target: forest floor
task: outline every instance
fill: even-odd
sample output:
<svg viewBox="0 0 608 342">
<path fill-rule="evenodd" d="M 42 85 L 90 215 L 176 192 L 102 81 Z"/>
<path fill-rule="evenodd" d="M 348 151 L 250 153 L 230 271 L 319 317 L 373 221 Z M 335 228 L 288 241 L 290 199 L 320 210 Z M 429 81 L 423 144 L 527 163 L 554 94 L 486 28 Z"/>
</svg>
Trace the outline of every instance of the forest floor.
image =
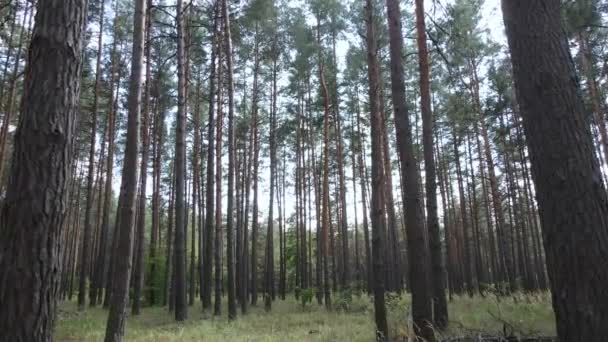
<svg viewBox="0 0 608 342">
<path fill-rule="evenodd" d="M 250 307 L 246 316 L 239 316 L 235 321 L 228 321 L 225 308 L 221 317 L 215 317 L 208 313 L 201 312 L 200 302 L 189 308 L 189 320 L 177 324 L 166 308 L 157 307 L 144 308 L 141 315 L 129 318 L 126 327 L 126 340 L 143 342 L 196 341 L 285 341 L 289 342 L 304 341 L 374 341 L 373 305 L 370 296 L 354 297 L 347 310 L 328 310 L 315 304 L 309 304 L 304 308 L 292 297 L 284 301 L 278 300 L 273 304 L 272 312 L 265 312 L 261 300 L 257 307 Z M 449 328 L 440 337 L 469 336 L 484 334 L 499 336 L 504 334 L 548 336 L 556 334 L 549 294 L 542 293 L 533 295 L 522 295 L 498 300 L 494 297 L 454 297 L 449 304 Z M 75 302 L 61 304 L 55 336 L 55 341 L 102 341 L 108 312 L 100 308 L 89 308 L 83 312 L 77 311 Z M 410 334 L 409 313 L 409 296 L 389 296 L 387 300 L 389 315 L 389 328 L 394 340 L 405 341 Z"/>
</svg>

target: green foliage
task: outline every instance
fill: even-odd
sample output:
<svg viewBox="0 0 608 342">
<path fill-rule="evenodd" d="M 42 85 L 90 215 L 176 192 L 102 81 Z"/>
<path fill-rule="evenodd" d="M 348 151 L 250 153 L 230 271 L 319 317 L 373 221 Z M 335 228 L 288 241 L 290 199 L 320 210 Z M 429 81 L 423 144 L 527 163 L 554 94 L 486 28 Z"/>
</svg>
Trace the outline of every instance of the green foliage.
<svg viewBox="0 0 608 342">
<path fill-rule="evenodd" d="M 158 250 L 155 258 L 146 257 L 145 271 L 146 269 L 145 287 L 143 292 L 146 298 L 148 305 L 151 296 L 155 297 L 155 304 L 158 305 L 162 302 L 162 299 L 166 290 L 164 280 L 166 265 L 166 253 L 162 250 Z M 155 271 L 151 275 L 149 271 L 154 260 Z"/>
<path fill-rule="evenodd" d="M 303 308 L 305 308 L 307 304 L 311 304 L 313 299 L 315 296 L 316 292 L 316 288 L 306 288 L 308 289 L 301 290 L 300 293 L 301 301 Z"/>
<path fill-rule="evenodd" d="M 350 311 L 353 303 L 353 293 L 352 288 L 348 287 L 340 290 L 337 294 L 335 301 L 335 305 L 339 310 L 346 311 Z"/>
</svg>

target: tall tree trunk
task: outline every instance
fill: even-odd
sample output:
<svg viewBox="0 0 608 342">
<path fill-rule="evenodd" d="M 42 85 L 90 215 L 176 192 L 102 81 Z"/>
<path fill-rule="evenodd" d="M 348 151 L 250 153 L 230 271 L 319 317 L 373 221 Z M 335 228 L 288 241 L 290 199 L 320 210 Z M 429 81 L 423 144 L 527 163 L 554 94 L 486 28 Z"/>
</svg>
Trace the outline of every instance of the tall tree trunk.
<svg viewBox="0 0 608 342">
<path fill-rule="evenodd" d="M 593 154 L 593 142 L 567 38 L 560 18 L 561 2 L 557 0 L 519 1 L 502 1 L 505 25 L 512 59 L 515 84 L 531 158 L 532 170 L 536 186 L 554 308 L 559 339 L 565 341 L 600 341 L 608 339 L 608 313 L 604 305 L 608 300 L 604 285 L 608 282 L 605 266 L 608 262 L 608 200 L 598 161 Z"/>
<path fill-rule="evenodd" d="M 374 305 L 376 328 L 376 341 L 389 341 L 384 292 L 384 277 L 385 267 L 383 257 L 384 230 L 382 217 L 385 209 L 383 192 L 384 182 L 382 171 L 382 165 L 383 161 L 379 158 L 372 158 L 372 190 L 371 207 L 372 235 L 373 265 L 373 283 Z M 372 153 L 378 157 L 382 154 L 382 116 L 380 110 L 379 79 L 379 66 L 377 54 L 377 46 L 374 27 L 374 13 L 372 0 L 366 0 L 366 31 L 367 59 L 369 86 L 369 98 L 370 108 Z"/>
<path fill-rule="evenodd" d="M 172 263 L 173 255 L 173 238 L 174 214 L 175 192 L 175 184 L 174 171 L 175 167 L 173 167 L 169 176 L 170 184 L 170 193 L 168 209 L 167 229 L 166 242 L 165 268 L 164 281 L 164 293 L 163 306 L 168 304 L 169 308 L 169 312 L 173 310 L 174 303 L 174 299 L 172 295 L 173 287 L 173 261 Z"/>
<path fill-rule="evenodd" d="M 177 44 L 178 104 L 176 123 L 175 154 L 175 177 L 176 181 L 175 200 L 175 220 L 174 249 L 175 281 L 175 317 L 176 321 L 182 321 L 187 318 L 186 261 L 186 211 L 185 198 L 186 186 L 185 182 L 186 174 L 186 144 L 185 139 L 186 131 L 186 76 L 184 15 L 183 0 L 177 0 Z"/>
<path fill-rule="evenodd" d="M 253 183 L 252 221 L 251 262 L 251 305 L 257 305 L 258 279 L 257 271 L 258 267 L 257 245 L 258 239 L 259 222 L 258 213 L 258 187 L 259 183 L 258 178 L 260 143 L 258 125 L 257 107 L 254 106 L 252 118 L 253 132 L 253 147 L 254 151 L 253 162 L 253 173 L 252 177 Z M 256 99 L 257 93 L 254 99 Z"/>
<path fill-rule="evenodd" d="M 270 311 L 275 290 L 274 273 L 274 247 L 273 243 L 274 227 L 274 199 L 276 180 L 276 168 L 277 160 L 276 155 L 277 99 L 277 65 L 279 54 L 276 44 L 277 38 L 275 34 L 275 40 L 272 49 L 272 56 L 273 60 L 272 69 L 272 96 L 270 118 L 270 193 L 267 232 L 267 236 L 265 274 L 265 310 Z"/>
<path fill-rule="evenodd" d="M 358 169 L 360 181 L 360 185 L 362 196 L 363 218 L 363 226 L 366 262 L 366 269 L 367 291 L 371 292 L 373 288 L 373 275 L 372 254 L 370 248 L 370 240 L 368 216 L 366 173 L 366 167 L 363 156 L 363 133 L 361 127 L 361 114 L 359 105 L 357 101 L 357 131 L 358 135 L 357 156 Z M 356 97 L 358 97 L 358 90 L 356 90 Z"/>
<path fill-rule="evenodd" d="M 317 16 L 317 33 L 318 53 L 319 77 L 322 87 L 324 114 L 324 137 L 323 156 L 324 160 L 323 165 L 322 196 L 322 238 L 321 247 L 323 260 L 324 278 L 324 292 L 325 304 L 327 308 L 331 308 L 331 300 L 329 286 L 328 253 L 328 232 L 331 221 L 331 216 L 329 208 L 330 203 L 329 186 L 329 129 L 330 125 L 329 102 L 329 96 L 327 86 L 325 80 L 324 64 L 322 56 L 321 43 L 320 20 Z"/>
<path fill-rule="evenodd" d="M 443 329 L 447 327 L 448 321 L 448 315 L 445 291 L 445 267 L 443 263 L 438 214 L 437 210 L 437 189 L 434 150 L 434 123 L 431 105 L 430 72 L 426 34 L 426 26 L 423 0 L 416 0 L 416 21 L 418 52 L 420 79 L 421 111 L 423 126 L 424 161 L 426 182 L 425 186 L 426 196 L 427 228 L 429 232 L 429 238 L 433 293 L 433 310 L 434 314 L 433 321 L 436 327 Z"/>
<path fill-rule="evenodd" d="M 473 245 L 470 257 L 471 258 L 472 270 L 472 274 L 474 273 L 475 282 L 471 281 L 476 287 L 479 293 L 484 297 L 484 289 L 483 287 L 486 282 L 485 273 L 483 269 L 480 237 L 479 233 L 480 229 L 479 206 L 477 192 L 477 185 L 474 168 L 473 159 L 472 146 L 470 134 L 467 134 L 466 154 L 468 155 L 468 166 L 465 161 L 465 167 L 467 175 L 470 171 L 470 179 L 471 181 L 469 193 L 469 205 L 471 209 L 471 236 L 469 246 Z"/>
<path fill-rule="evenodd" d="M 203 277 L 204 281 L 202 288 L 203 294 L 202 309 L 209 309 L 211 305 L 212 273 L 213 264 L 214 224 L 215 221 L 214 216 L 214 165 L 215 139 L 214 135 L 215 129 L 215 121 L 214 117 L 215 113 L 216 75 L 216 59 L 219 47 L 218 41 L 219 33 L 219 3 L 215 1 L 213 37 L 212 42 L 212 51 L 210 65 L 209 87 L 208 132 L 207 136 L 208 146 L 207 155 L 206 194 L 205 239 L 204 275 Z"/>
<path fill-rule="evenodd" d="M 459 148 L 462 137 L 456 132 L 456 128 L 452 127 L 452 137 L 454 158 L 456 167 L 456 173 L 460 206 L 461 226 L 462 237 L 457 237 L 458 245 L 464 246 L 458 250 L 465 254 L 459 257 L 461 266 L 466 288 L 469 296 L 473 297 L 472 270 L 472 266 L 470 254 L 469 223 L 469 215 L 467 209 L 467 202 L 465 192 L 464 178 L 461 163 L 461 158 Z"/>
<path fill-rule="evenodd" d="M 149 293 L 149 301 L 151 305 L 155 304 L 157 299 L 155 295 L 157 292 L 159 284 L 156 283 L 156 271 L 158 259 L 156 255 L 161 233 L 161 169 L 163 153 L 164 115 L 164 108 L 157 108 L 157 112 L 154 114 L 153 141 L 153 183 L 152 206 L 152 229 L 150 241 L 149 254 L 150 265 L 148 281 Z M 157 102 L 159 94 L 155 88 L 155 96 Z M 155 87 L 158 87 L 159 78 L 157 75 L 157 81 Z"/>
<path fill-rule="evenodd" d="M 403 49 L 400 8 L 398 0 L 387 0 L 386 4 L 388 16 L 388 20 L 391 63 L 391 82 L 392 98 L 402 174 L 406 191 L 404 200 L 408 245 L 409 274 L 412 296 L 412 312 L 416 335 L 434 342 L 434 333 L 430 325 L 432 321 L 432 305 L 431 300 L 432 290 L 429 285 L 430 273 L 428 250 L 424 229 L 424 216 L 421 209 L 421 192 L 419 180 L 418 164 L 414 152 L 408 110 L 406 106 L 403 66 Z"/>
<path fill-rule="evenodd" d="M 216 148 L 215 155 L 216 159 L 215 188 L 216 192 L 215 221 L 214 252 L 214 281 L 215 285 L 214 298 L 214 315 L 221 315 L 221 310 L 222 286 L 223 283 L 222 274 L 223 239 L 222 232 L 222 140 L 223 118 L 223 87 L 224 83 L 223 72 L 224 67 L 223 62 L 223 56 L 221 47 L 223 43 L 222 24 L 219 24 L 218 55 L 218 84 L 217 107 L 216 140 Z M 218 6 L 222 6 L 220 3 Z"/>
<path fill-rule="evenodd" d="M 351 126 L 351 134 L 350 138 L 351 154 L 352 179 L 353 199 L 353 208 L 355 208 L 354 223 L 354 244 L 355 264 L 354 262 L 355 276 L 356 286 L 359 286 L 361 280 L 362 273 L 360 261 L 359 240 L 359 227 L 357 209 L 358 206 L 357 193 L 356 150 L 355 149 L 356 144 L 355 131 L 355 120 L 354 115 L 351 111 L 351 118 L 350 116 Z"/>
<path fill-rule="evenodd" d="M 79 310 L 84 310 L 87 280 L 91 272 L 90 265 L 92 254 L 92 220 L 92 212 L 94 197 L 94 192 L 93 187 L 95 168 L 95 159 L 97 128 L 97 123 L 101 74 L 101 58 L 103 42 L 104 11 L 105 5 L 105 1 L 100 1 L 101 10 L 99 17 L 99 34 L 97 44 L 96 73 L 94 89 L 93 106 L 91 113 L 91 125 L 87 183 L 85 211 L 85 218 L 81 256 L 80 260 L 78 306 Z M 91 304 L 93 304 L 93 298 L 95 295 L 91 292 Z"/>
<path fill-rule="evenodd" d="M 258 120 L 258 99 L 259 95 L 258 82 L 260 62 L 259 53 L 258 27 L 256 23 L 255 31 L 254 68 L 252 98 L 252 111 L 250 140 L 251 158 L 250 164 L 253 170 L 248 177 L 253 181 L 252 223 L 251 246 L 251 261 L 250 270 L 246 271 L 246 275 L 251 274 L 251 283 L 250 287 L 251 295 L 251 304 L 255 306 L 257 303 L 257 246 L 258 224 L 258 177 L 259 155 Z M 244 255 L 248 256 L 248 250 L 247 243 L 245 243 Z M 249 192 L 246 199 L 249 201 Z"/>
<path fill-rule="evenodd" d="M 249 131 L 249 140 L 246 158 L 247 159 L 245 171 L 245 194 L 244 199 L 245 203 L 244 216 L 243 239 L 242 254 L 242 267 L 239 271 L 242 280 L 241 282 L 242 286 L 240 295 L 241 301 L 241 310 L 244 315 L 247 311 L 250 285 L 249 280 L 249 244 L 248 240 L 249 234 L 249 214 L 251 185 L 253 158 L 255 147 L 254 130 L 253 126 Z M 259 63 L 259 45 L 257 33 L 257 24 L 254 38 L 255 37 L 253 81 L 252 100 L 252 125 L 255 125 L 257 110 L 257 95 Z"/>
<path fill-rule="evenodd" d="M 341 119 L 339 109 L 339 89 L 337 79 L 337 69 L 338 71 L 336 48 L 336 40 L 337 32 L 332 31 L 332 47 L 333 67 L 335 71 L 333 89 L 334 87 L 333 98 L 334 105 L 332 106 L 333 111 L 335 132 L 336 138 L 337 168 L 339 179 L 339 190 L 340 218 L 341 256 L 342 261 L 341 274 L 341 284 L 344 289 L 350 288 L 351 276 L 349 260 L 348 227 L 346 196 L 346 186 L 344 170 L 343 136 L 342 134 Z"/>
<path fill-rule="evenodd" d="M 126 318 L 125 310 L 128 303 L 128 296 L 131 272 L 133 248 L 133 228 L 135 221 L 135 204 L 137 188 L 139 133 L 139 121 L 141 109 L 143 62 L 144 52 L 144 39 L 146 4 L 146 0 L 136 0 L 135 5 L 131 73 L 128 104 L 127 140 L 123 165 L 119 206 L 117 214 L 119 218 L 115 234 L 120 237 L 117 245 L 115 263 L 113 270 L 112 292 L 110 302 L 110 311 L 107 323 L 105 342 L 120 342 L 123 336 Z"/>
<path fill-rule="evenodd" d="M 493 227 L 493 224 L 490 207 L 490 201 L 488 195 L 487 184 L 487 180 L 484 163 L 484 156 L 481 149 L 481 143 L 478 128 L 478 124 L 474 122 L 474 133 L 476 137 L 476 148 L 479 159 L 479 170 L 482 189 L 482 193 L 484 204 L 485 219 L 486 221 L 488 234 L 489 244 L 490 261 L 492 270 L 491 274 L 496 276 L 490 276 L 491 282 L 489 283 L 494 283 L 497 279 L 501 279 L 503 277 L 502 270 L 502 264 L 499 260 L 499 256 L 497 255 L 496 240 Z"/>
<path fill-rule="evenodd" d="M 392 168 L 390 157 L 389 139 L 387 129 L 388 120 L 386 119 L 385 112 L 381 104 L 381 113 L 383 122 L 382 129 L 382 150 L 383 168 L 385 175 L 385 195 L 384 200 L 386 208 L 386 214 L 385 219 L 387 224 L 385 225 L 386 233 L 385 260 L 389 266 L 385 274 L 387 278 L 386 285 L 388 291 L 400 291 L 403 287 L 403 279 L 401 269 L 400 255 L 398 245 L 399 244 L 396 213 L 395 209 L 393 191 Z"/>
<path fill-rule="evenodd" d="M 57 308 L 57 294 L 61 272 L 61 258 L 64 248 L 60 240 L 65 219 L 69 180 L 69 175 L 72 168 L 73 138 L 80 93 L 80 82 L 87 10 L 87 1 L 58 0 L 39 2 L 29 52 L 19 124 L 16 132 L 13 159 L 7 190 L 0 217 L 0 300 L 3 308 L 0 312 L 0 330 L 5 341 L 51 341 Z"/>
<path fill-rule="evenodd" d="M 280 187 L 277 181 L 277 190 L 279 217 L 279 264 L 280 268 L 279 277 L 279 292 L 282 300 L 286 299 L 286 262 L 286 258 L 285 247 L 286 241 L 284 237 L 284 232 L 285 226 L 283 220 L 285 216 L 283 212 L 285 208 L 284 200 L 286 196 L 285 193 L 285 183 L 286 161 L 285 147 L 283 147 L 283 158 L 282 181 Z"/>
<path fill-rule="evenodd" d="M 229 319 L 235 319 L 237 314 L 236 305 L 236 301 L 234 251 L 234 212 L 235 208 L 234 204 L 235 158 L 234 115 L 234 93 L 232 43 L 231 30 L 227 0 L 222 0 L 224 31 L 225 53 L 226 57 L 227 71 L 228 103 L 228 141 L 229 157 L 228 174 L 227 205 L 227 222 L 226 226 L 227 234 L 227 267 L 228 275 L 227 279 L 228 305 L 228 315 Z M 271 203 L 272 199 L 273 189 L 271 184 Z"/>
<path fill-rule="evenodd" d="M 141 310 L 141 296 L 144 285 L 145 257 L 144 252 L 145 248 L 146 208 L 146 198 L 148 169 L 148 165 L 150 148 L 150 131 L 149 124 L 151 116 L 150 112 L 151 52 L 150 43 L 145 44 L 145 58 L 146 62 L 144 94 L 142 111 L 141 115 L 142 127 L 141 131 L 142 147 L 140 173 L 140 189 L 137 214 L 137 232 L 135 237 L 138 242 L 136 251 L 134 277 L 134 281 L 132 307 L 132 315 L 139 315 Z M 150 41 L 151 35 L 151 16 L 152 0 L 147 0 L 145 39 Z"/>
<path fill-rule="evenodd" d="M 200 296 L 201 300 L 203 299 L 202 290 L 204 279 L 202 266 L 203 240 L 202 223 L 203 217 L 201 216 L 202 212 L 202 189 L 199 183 L 202 183 L 201 174 L 201 108 L 201 93 L 202 87 L 201 80 L 202 76 L 200 70 L 197 75 L 196 95 L 195 104 L 195 109 L 193 113 L 194 131 L 192 162 L 193 181 L 195 185 L 193 188 L 193 211 L 192 215 L 193 227 L 193 233 L 197 228 L 195 221 L 198 215 L 198 227 L 199 233 L 198 240 L 198 244 L 194 245 L 194 232 L 192 237 L 193 245 L 191 259 L 191 274 L 190 291 L 189 306 L 194 304 L 196 278 L 195 275 L 195 267 L 198 269 L 201 295 Z M 195 266 L 194 252 L 198 246 L 198 264 Z M 198 211 L 194 208 L 198 208 Z"/>
<path fill-rule="evenodd" d="M 110 82 L 110 89 L 108 118 L 107 120 L 108 148 L 106 164 L 106 172 L 104 190 L 102 211 L 101 213 L 100 242 L 99 252 L 96 258 L 95 274 L 93 280 L 96 284 L 94 285 L 99 292 L 106 284 L 109 264 L 109 259 L 108 241 L 110 237 L 110 213 L 112 202 L 112 191 L 114 159 L 116 128 L 117 106 L 117 96 L 120 79 L 118 68 L 118 62 L 117 49 L 118 43 L 116 25 L 114 23 L 114 34 L 111 53 Z M 106 296 L 104 294 L 104 306 L 109 305 L 109 302 L 105 300 Z M 101 293 L 98 293 L 99 297 L 101 301 Z M 115 92 L 115 84 L 117 88 Z"/>
</svg>

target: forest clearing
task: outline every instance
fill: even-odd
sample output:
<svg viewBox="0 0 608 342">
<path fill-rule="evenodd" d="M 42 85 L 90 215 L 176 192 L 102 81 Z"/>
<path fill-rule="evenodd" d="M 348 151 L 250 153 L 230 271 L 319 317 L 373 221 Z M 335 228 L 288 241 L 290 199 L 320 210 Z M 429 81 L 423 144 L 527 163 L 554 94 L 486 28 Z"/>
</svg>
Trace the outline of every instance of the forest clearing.
<svg viewBox="0 0 608 342">
<path fill-rule="evenodd" d="M 0 0 L 0 342 L 102 341 L 412 341 L 419 342 L 510 341 L 537 336 L 563 342 L 608 342 L 608 0 Z"/>
<path fill-rule="evenodd" d="M 266 312 L 261 308 L 253 308 L 247 316 L 232 322 L 225 318 L 215 318 L 196 309 L 184 324 L 177 324 L 165 308 L 149 308 L 143 315 L 129 318 L 129 328 L 126 335 L 126 340 L 137 342 L 206 341 L 214 342 L 229 341 L 241 342 L 252 341 L 280 342 L 285 341 L 341 341 L 346 342 L 369 341 L 374 339 L 374 328 L 372 299 L 367 296 L 354 297 L 347 310 L 328 311 L 313 303 L 303 308 L 294 298 L 279 300 L 271 312 Z M 485 335 L 490 336 L 520 335 L 531 336 L 555 336 L 555 325 L 548 295 L 542 293 L 528 296 L 520 295 L 517 302 L 507 299 L 499 302 L 490 296 L 485 298 L 456 297 L 450 304 L 451 327 L 440 335 L 444 337 Z M 63 304 L 60 310 L 56 336 L 57 341 L 88 342 L 103 341 L 106 314 L 101 308 L 78 312 L 75 302 Z M 411 322 L 407 320 L 409 301 L 405 298 L 395 298 L 389 305 L 389 328 L 396 341 L 405 341 L 407 337 L 413 338 Z"/>
</svg>

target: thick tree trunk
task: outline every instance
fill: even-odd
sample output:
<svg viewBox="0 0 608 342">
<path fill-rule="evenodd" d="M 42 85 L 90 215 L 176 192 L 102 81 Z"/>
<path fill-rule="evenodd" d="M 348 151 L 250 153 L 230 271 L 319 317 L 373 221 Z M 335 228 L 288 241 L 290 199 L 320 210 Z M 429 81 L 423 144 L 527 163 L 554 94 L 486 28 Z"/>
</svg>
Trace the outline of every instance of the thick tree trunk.
<svg viewBox="0 0 608 342">
<path fill-rule="evenodd" d="M 605 305 L 608 300 L 608 293 L 605 289 L 608 277 L 604 267 L 608 262 L 608 201 L 598 161 L 594 156 L 592 136 L 566 35 L 560 19 L 561 0 L 539 0 L 535 1 L 511 0 L 502 2 L 505 23 L 513 64 L 513 73 L 528 145 L 530 149 L 532 172 L 536 185 L 549 275 L 559 339 L 565 341 L 602 341 L 608 339 L 608 311 Z"/>
<path fill-rule="evenodd" d="M 0 301 L 2 305 L 0 312 L 0 330 L 5 341 L 51 341 L 56 314 L 58 288 L 61 272 L 61 258 L 64 248 L 60 240 L 65 219 L 70 171 L 72 167 L 72 149 L 75 121 L 78 109 L 87 5 L 86 1 L 67 0 L 39 1 L 29 52 L 19 124 L 16 132 L 12 167 L 0 218 Z"/>
</svg>

